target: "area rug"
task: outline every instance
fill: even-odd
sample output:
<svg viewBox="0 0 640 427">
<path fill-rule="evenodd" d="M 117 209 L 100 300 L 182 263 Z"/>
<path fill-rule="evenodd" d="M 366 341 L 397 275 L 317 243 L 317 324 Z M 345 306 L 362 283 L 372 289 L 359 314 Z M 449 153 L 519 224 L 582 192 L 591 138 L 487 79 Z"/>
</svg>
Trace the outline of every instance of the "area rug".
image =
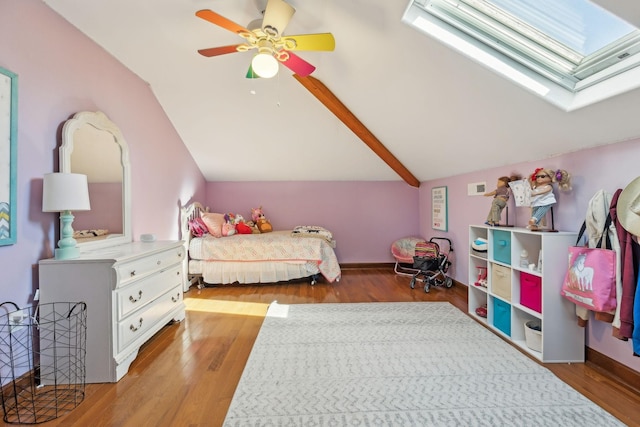
<svg viewBox="0 0 640 427">
<path fill-rule="evenodd" d="M 233 398 L 225 420 L 224 426 L 562 426 L 619 426 L 624 424 L 559 379 L 550 371 L 530 359 L 448 303 L 434 302 L 407 302 L 403 303 L 356 303 L 283 305 L 275 303 L 271 304 Z"/>
</svg>

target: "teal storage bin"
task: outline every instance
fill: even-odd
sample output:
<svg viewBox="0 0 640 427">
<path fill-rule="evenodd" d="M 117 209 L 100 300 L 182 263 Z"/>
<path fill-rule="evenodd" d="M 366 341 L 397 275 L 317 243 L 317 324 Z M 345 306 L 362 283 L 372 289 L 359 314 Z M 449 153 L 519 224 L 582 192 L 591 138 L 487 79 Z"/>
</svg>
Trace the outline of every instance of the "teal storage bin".
<svg viewBox="0 0 640 427">
<path fill-rule="evenodd" d="M 493 258 L 497 261 L 511 266 L 511 233 L 507 231 L 495 230 L 493 232 Z"/>
<path fill-rule="evenodd" d="M 498 329 L 504 333 L 509 336 L 511 335 L 510 304 L 496 298 L 493 298 L 493 325 Z"/>
</svg>

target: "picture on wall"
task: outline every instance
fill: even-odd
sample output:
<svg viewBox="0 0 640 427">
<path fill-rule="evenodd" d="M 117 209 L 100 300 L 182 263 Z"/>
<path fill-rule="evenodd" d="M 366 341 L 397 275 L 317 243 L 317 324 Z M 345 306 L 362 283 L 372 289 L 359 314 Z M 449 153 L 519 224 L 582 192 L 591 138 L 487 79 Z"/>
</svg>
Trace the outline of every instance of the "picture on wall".
<svg viewBox="0 0 640 427">
<path fill-rule="evenodd" d="M 17 131 L 17 75 L 5 69 L 0 66 L 0 245 L 9 245 L 15 243 L 17 234 L 16 223 L 16 191 L 17 145 L 16 141 Z"/>
<path fill-rule="evenodd" d="M 446 185 L 441 187 L 436 187 L 432 188 L 432 228 L 436 230 L 448 231 L 447 194 L 447 189 Z"/>
</svg>

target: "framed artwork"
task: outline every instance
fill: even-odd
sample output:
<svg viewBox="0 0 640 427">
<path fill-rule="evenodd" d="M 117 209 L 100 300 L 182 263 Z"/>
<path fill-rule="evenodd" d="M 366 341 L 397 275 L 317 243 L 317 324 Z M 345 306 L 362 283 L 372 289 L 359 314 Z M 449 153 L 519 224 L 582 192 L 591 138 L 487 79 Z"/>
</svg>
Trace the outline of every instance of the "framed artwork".
<svg viewBox="0 0 640 427">
<path fill-rule="evenodd" d="M 0 245 L 10 245 L 16 243 L 17 230 L 16 225 L 16 215 L 17 205 L 16 201 L 17 165 L 17 75 L 5 69 L 0 66 Z"/>
<path fill-rule="evenodd" d="M 446 185 L 441 187 L 436 187 L 432 188 L 432 228 L 436 230 L 448 231 L 448 222 L 447 189 Z"/>
</svg>

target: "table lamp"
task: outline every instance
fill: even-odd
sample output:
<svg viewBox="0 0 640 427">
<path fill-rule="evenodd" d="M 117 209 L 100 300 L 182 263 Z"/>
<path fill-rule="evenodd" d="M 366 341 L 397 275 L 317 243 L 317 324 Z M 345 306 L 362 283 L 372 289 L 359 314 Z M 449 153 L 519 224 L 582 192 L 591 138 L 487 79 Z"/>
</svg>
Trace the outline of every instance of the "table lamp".
<svg viewBox="0 0 640 427">
<path fill-rule="evenodd" d="M 76 241 L 73 237 L 74 232 L 72 225 L 74 217 L 70 211 L 81 211 L 90 210 L 90 205 L 87 176 L 82 174 L 68 173 L 50 173 L 43 176 L 43 212 L 61 212 L 60 217 L 61 228 L 58 246 L 55 250 L 55 259 L 71 259 L 79 257 L 80 253 L 79 249 L 76 245 Z"/>
</svg>

